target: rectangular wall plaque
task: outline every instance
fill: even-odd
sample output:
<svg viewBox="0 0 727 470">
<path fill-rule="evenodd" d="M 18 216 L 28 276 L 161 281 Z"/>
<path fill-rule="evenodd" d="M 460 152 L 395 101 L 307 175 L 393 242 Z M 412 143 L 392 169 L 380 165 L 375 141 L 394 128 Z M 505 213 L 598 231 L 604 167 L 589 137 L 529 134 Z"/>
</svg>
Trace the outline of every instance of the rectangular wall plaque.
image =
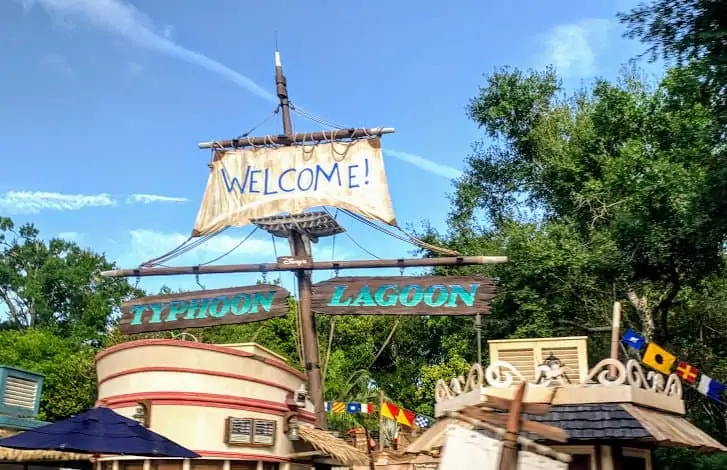
<svg viewBox="0 0 727 470">
<path fill-rule="evenodd" d="M 291 294 L 282 287 L 266 284 L 250 286 L 208 290 L 144 297 L 125 302 L 121 306 L 122 314 L 119 325 L 122 334 L 132 334 L 190 328 L 194 328 L 261 321 L 276 317 L 285 316 L 288 312 L 288 298 Z"/>
<path fill-rule="evenodd" d="M 489 313 L 490 302 L 496 292 L 492 279 L 479 276 L 426 276 L 422 277 L 384 276 L 380 277 L 337 277 L 313 285 L 312 306 L 315 313 L 334 315 L 426 315 L 438 316 L 471 315 L 479 313 Z"/>
</svg>

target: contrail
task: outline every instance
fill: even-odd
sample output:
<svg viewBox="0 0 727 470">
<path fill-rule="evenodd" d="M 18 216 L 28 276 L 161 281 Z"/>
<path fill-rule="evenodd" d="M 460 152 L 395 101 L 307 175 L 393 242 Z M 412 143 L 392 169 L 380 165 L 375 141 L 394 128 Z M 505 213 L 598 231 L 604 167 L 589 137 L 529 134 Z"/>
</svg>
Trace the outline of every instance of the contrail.
<svg viewBox="0 0 727 470">
<path fill-rule="evenodd" d="M 388 149 L 384 148 L 384 153 L 391 156 L 418 167 L 426 171 L 436 175 L 452 179 L 458 178 L 462 176 L 462 172 L 455 168 L 437 163 L 417 155 L 392 149 Z"/>
<path fill-rule="evenodd" d="M 80 17 L 96 27 L 118 35 L 139 47 L 152 50 L 178 58 L 217 74 L 263 99 L 272 103 L 278 103 L 278 97 L 262 87 L 249 78 L 235 71 L 221 63 L 202 54 L 179 45 L 169 38 L 155 30 L 151 20 L 134 6 L 122 0 L 15 0 L 27 9 L 36 4 L 40 5 L 51 15 Z M 385 153 L 433 174 L 454 179 L 461 175 L 461 171 L 448 166 L 439 164 L 423 157 L 387 148 Z"/>
<path fill-rule="evenodd" d="M 132 5 L 120 0 L 16 0 L 27 9 L 37 4 L 43 7 L 52 16 L 75 16 L 80 17 L 96 27 L 123 37 L 130 42 L 139 47 L 149 49 L 175 57 L 206 69 L 227 79 L 239 86 L 268 101 L 277 103 L 277 97 L 257 84 L 251 79 L 204 55 L 181 46 L 153 29 L 153 24 L 149 18 Z"/>
</svg>

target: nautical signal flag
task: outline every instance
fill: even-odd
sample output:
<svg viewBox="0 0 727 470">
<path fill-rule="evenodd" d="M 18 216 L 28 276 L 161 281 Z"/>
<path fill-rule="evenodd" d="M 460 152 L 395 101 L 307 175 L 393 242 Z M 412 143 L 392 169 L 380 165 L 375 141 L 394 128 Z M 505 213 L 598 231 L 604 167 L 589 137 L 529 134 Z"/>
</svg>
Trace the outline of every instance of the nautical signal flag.
<svg viewBox="0 0 727 470">
<path fill-rule="evenodd" d="M 364 414 L 372 414 L 376 411 L 373 403 L 347 402 L 335 402 L 325 401 L 324 407 L 326 412 L 357 414 L 357 413 Z"/>
<path fill-rule="evenodd" d="M 416 427 L 423 428 L 421 429 L 426 428 L 430 425 L 430 421 L 428 417 L 421 415 L 416 415 L 416 418 L 414 419 L 414 423 Z"/>
<path fill-rule="evenodd" d="M 413 427 L 414 421 L 416 415 L 414 412 L 401 408 L 397 414 L 396 421 L 401 424 L 409 427 Z"/>
<path fill-rule="evenodd" d="M 694 384 L 697 378 L 698 370 L 694 367 L 680 360 L 677 364 L 676 373 L 682 380 L 690 384 Z"/>
<path fill-rule="evenodd" d="M 642 362 L 649 367 L 665 375 L 670 375 L 672 366 L 676 360 L 676 357 L 655 343 L 649 343 L 642 358 Z"/>
<path fill-rule="evenodd" d="M 643 347 L 646 341 L 645 337 L 637 333 L 633 329 L 628 329 L 624 334 L 622 338 L 622 343 L 636 350 L 640 351 Z"/>
<path fill-rule="evenodd" d="M 397 421 L 396 420 L 399 413 L 399 407 L 394 404 L 390 402 L 384 402 L 381 407 L 380 414 L 382 417 Z"/>
<path fill-rule="evenodd" d="M 697 387 L 698 391 L 708 397 L 716 401 L 721 402 L 721 397 L 727 388 L 727 386 L 703 374 L 702 373 L 699 383 Z"/>
<path fill-rule="evenodd" d="M 350 402 L 346 404 L 346 412 L 350 414 L 355 414 L 359 413 L 364 414 L 372 414 L 374 411 L 374 407 L 373 403 L 368 403 Z"/>
</svg>

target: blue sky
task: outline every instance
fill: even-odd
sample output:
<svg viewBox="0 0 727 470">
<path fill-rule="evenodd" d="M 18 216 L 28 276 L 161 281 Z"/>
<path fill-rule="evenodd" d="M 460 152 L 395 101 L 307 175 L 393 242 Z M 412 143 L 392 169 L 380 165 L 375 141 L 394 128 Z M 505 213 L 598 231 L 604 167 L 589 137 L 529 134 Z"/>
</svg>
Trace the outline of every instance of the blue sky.
<svg viewBox="0 0 727 470">
<path fill-rule="evenodd" d="M 396 127 L 397 133 L 384 138 L 385 165 L 396 216 L 402 227 L 426 219 L 442 229 L 449 207 L 447 196 L 471 146 L 482 135 L 466 117 L 463 109 L 483 81 L 482 75 L 497 66 L 540 67 L 553 63 L 569 87 L 575 87 L 597 76 L 614 77 L 624 63 L 643 50 L 638 43 L 623 39 L 614 13 L 631 5 L 624 0 L 591 2 L 562 1 L 557 4 L 535 0 L 434 2 L 409 0 L 356 2 L 325 0 L 204 0 L 13 0 L 0 2 L 0 120 L 3 149 L 0 168 L 0 214 L 35 223 L 45 237 L 68 237 L 107 256 L 127 268 L 172 249 L 190 233 L 207 179 L 209 152 L 197 150 L 196 142 L 232 138 L 260 122 L 274 109 L 273 56 L 276 29 L 292 101 L 316 114 L 349 127 Z M 355 240 L 380 257 L 405 257 L 411 248 L 343 216 L 341 221 Z M 235 245 L 250 228 L 233 229 L 178 260 L 176 264 L 196 264 L 216 257 Z M 221 263 L 273 261 L 272 241 L 261 233 Z M 256 275 L 205 276 L 199 281 L 208 288 L 255 282 Z M 174 288 L 195 288 L 195 279 L 176 277 L 141 280 L 140 286 L 155 291 L 164 283 Z M 369 258 L 344 235 L 335 240 L 335 259 Z M 314 254 L 320 260 L 331 259 L 333 241 L 321 241 Z M 296 117 L 296 131 L 321 130 L 319 125 Z M 278 133 L 281 125 L 275 120 L 260 127 L 255 134 Z M 287 242 L 277 241 L 278 254 L 286 254 Z"/>
</svg>

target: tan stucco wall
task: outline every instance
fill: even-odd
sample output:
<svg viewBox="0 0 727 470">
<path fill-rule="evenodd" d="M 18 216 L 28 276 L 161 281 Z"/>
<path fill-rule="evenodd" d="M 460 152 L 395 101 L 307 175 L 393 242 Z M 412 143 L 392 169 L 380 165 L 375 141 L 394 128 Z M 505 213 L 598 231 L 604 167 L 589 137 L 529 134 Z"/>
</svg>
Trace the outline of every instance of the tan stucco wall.
<svg viewBox="0 0 727 470">
<path fill-rule="evenodd" d="M 173 340 L 142 340 L 118 345 L 102 352 L 97 357 L 97 367 L 99 400 L 122 415 L 132 417 L 140 400 L 151 401 L 151 429 L 192 450 L 211 458 L 278 461 L 285 462 L 292 448 L 283 431 L 283 414 L 289 410 L 286 401 L 290 393 L 304 384 L 303 375 L 289 366 L 277 355 L 261 348 L 249 345 L 228 347 Z M 245 417 L 271 419 L 277 422 L 275 445 L 271 447 L 231 446 L 224 442 L 225 420 L 229 417 Z M 313 406 L 309 401 L 301 418 L 313 420 Z"/>
</svg>

